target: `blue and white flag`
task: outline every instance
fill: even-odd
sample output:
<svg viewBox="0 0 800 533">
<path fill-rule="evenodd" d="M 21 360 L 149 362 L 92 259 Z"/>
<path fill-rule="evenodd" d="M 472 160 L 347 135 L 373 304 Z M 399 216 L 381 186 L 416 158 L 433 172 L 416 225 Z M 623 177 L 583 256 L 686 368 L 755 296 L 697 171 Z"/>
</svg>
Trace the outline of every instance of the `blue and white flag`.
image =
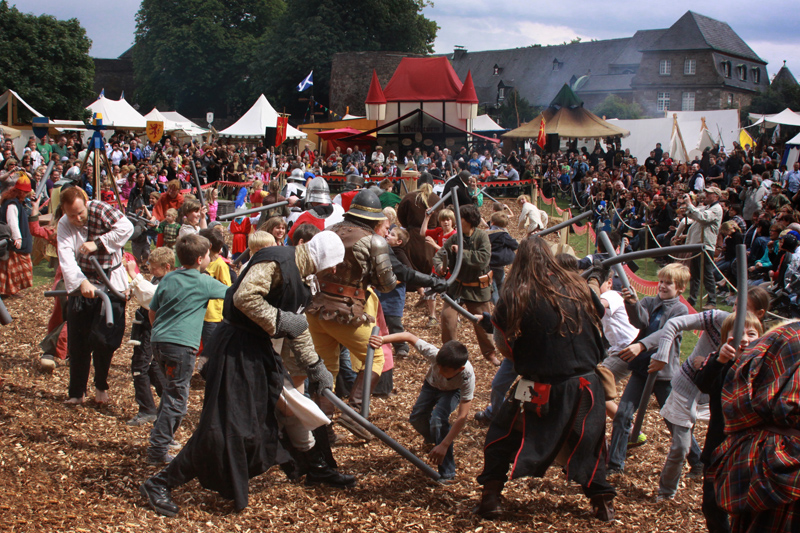
<svg viewBox="0 0 800 533">
<path fill-rule="evenodd" d="M 312 86 L 313 86 L 313 69 L 304 80 L 297 86 L 297 91 L 301 92 L 307 89 Z"/>
</svg>

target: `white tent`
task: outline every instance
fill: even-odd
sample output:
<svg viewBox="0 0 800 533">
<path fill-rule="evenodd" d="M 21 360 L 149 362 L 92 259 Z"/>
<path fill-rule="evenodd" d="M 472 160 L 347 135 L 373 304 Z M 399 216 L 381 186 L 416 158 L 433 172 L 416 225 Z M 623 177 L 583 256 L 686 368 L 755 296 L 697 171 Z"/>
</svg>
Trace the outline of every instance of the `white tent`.
<svg viewBox="0 0 800 533">
<path fill-rule="evenodd" d="M 229 127 L 219 132 L 219 136 L 228 137 L 253 138 L 260 138 L 264 136 L 266 128 L 275 128 L 277 125 L 278 114 L 267 100 L 262 93 L 252 107 L 235 123 Z M 287 133 L 287 139 L 297 139 L 306 138 L 308 135 L 300 131 L 288 124 Z"/>
<path fill-rule="evenodd" d="M 784 155 L 781 163 L 786 165 L 787 169 L 792 169 L 795 162 L 800 160 L 800 133 L 793 138 L 786 142 Z"/>
<path fill-rule="evenodd" d="M 472 131 L 477 132 L 504 132 L 508 130 L 497 124 L 489 115 L 485 114 L 483 115 L 478 115 L 472 122 Z"/>
<path fill-rule="evenodd" d="M 146 128 L 146 119 L 139 113 L 123 98 L 119 100 L 111 100 L 102 95 L 86 108 L 93 113 L 102 113 L 103 126 L 108 126 L 114 129 L 133 130 Z"/>
<path fill-rule="evenodd" d="M 179 125 L 179 129 L 181 130 L 190 136 L 197 136 L 205 134 L 209 132 L 209 130 L 202 127 L 175 111 L 166 111 L 161 113 L 163 116 Z"/>
<path fill-rule="evenodd" d="M 685 135 L 690 135 L 691 129 L 687 122 L 699 122 L 704 119 L 709 132 L 715 143 L 721 141 L 721 146 L 727 151 L 732 150 L 734 141 L 738 142 L 740 126 L 738 109 L 728 109 L 726 110 L 688 111 L 667 111 L 665 116 L 670 119 L 673 115 L 677 115 L 680 128 Z"/>
<path fill-rule="evenodd" d="M 614 119 L 606 120 L 614 125 L 630 131 L 630 135 L 621 139 L 621 146 L 623 150 L 629 149 L 631 153 L 641 165 L 655 147 L 657 143 L 661 143 L 663 150 L 669 152 L 676 159 L 675 155 L 670 149 L 669 145 L 673 136 L 673 126 L 674 120 L 670 118 L 656 118 L 652 119 L 630 119 L 626 120 Z"/>
<path fill-rule="evenodd" d="M 771 115 L 761 115 L 751 114 L 749 115 L 751 119 L 758 119 L 751 126 L 759 125 L 763 123 L 767 128 L 772 128 L 778 125 L 796 126 L 800 126 L 800 113 L 797 113 L 788 108 L 787 108 L 779 113 Z"/>
</svg>

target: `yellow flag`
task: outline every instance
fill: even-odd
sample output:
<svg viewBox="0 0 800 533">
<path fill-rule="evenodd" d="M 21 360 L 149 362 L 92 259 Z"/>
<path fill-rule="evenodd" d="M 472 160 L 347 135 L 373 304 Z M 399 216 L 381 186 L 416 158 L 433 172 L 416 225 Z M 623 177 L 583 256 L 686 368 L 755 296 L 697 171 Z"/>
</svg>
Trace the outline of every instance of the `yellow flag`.
<svg viewBox="0 0 800 533">
<path fill-rule="evenodd" d="M 755 143 L 752 138 L 746 130 L 742 129 L 739 136 L 739 143 L 744 150 L 748 144 L 751 148 L 755 148 Z"/>
</svg>

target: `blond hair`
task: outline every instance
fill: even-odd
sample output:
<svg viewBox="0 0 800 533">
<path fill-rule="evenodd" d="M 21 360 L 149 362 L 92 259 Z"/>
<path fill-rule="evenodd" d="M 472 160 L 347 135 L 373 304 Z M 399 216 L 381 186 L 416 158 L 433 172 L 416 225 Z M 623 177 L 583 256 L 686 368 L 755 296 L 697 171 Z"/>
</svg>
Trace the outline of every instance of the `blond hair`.
<svg viewBox="0 0 800 533">
<path fill-rule="evenodd" d="M 152 265 L 167 266 L 170 270 L 175 263 L 175 256 L 173 250 L 165 246 L 163 247 L 159 247 L 152 251 L 149 256 L 148 262 Z"/>
<path fill-rule="evenodd" d="M 176 220 L 178 216 L 178 210 L 174 208 L 170 208 L 165 212 L 166 216 L 173 216 Z"/>
<path fill-rule="evenodd" d="M 743 329 L 753 329 L 757 331 L 760 336 L 764 333 L 762 323 L 754 313 L 750 311 L 746 311 L 745 325 Z M 734 325 L 737 313 L 732 313 L 725 318 L 721 327 L 721 342 L 726 343 L 728 338 L 732 332 Z"/>
<path fill-rule="evenodd" d="M 251 256 L 261 249 L 268 247 L 275 246 L 276 242 L 274 237 L 272 234 L 265 231 L 260 230 L 251 234 L 248 239 L 248 248 L 251 254 Z"/>
<path fill-rule="evenodd" d="M 454 223 L 455 223 L 455 216 L 454 212 L 450 209 L 445 209 L 441 210 L 438 216 L 438 220 L 440 223 L 445 220 L 448 220 Z"/>
<path fill-rule="evenodd" d="M 384 216 L 385 215 L 386 216 L 390 223 L 391 224 L 395 224 L 397 220 L 397 214 L 395 209 L 391 207 L 387 207 L 383 209 Z"/>
<path fill-rule="evenodd" d="M 657 276 L 659 281 L 671 282 L 674 283 L 679 292 L 683 292 L 691 278 L 690 270 L 687 266 L 681 263 L 671 263 L 662 268 L 658 271 Z"/>
</svg>

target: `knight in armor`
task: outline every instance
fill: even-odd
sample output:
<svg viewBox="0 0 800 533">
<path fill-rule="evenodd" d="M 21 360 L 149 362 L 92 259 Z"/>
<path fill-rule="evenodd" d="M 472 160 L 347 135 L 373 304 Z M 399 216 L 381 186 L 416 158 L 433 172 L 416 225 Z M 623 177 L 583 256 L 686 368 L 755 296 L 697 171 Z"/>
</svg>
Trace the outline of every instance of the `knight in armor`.
<svg viewBox="0 0 800 533">
<path fill-rule="evenodd" d="M 332 203 L 327 182 L 323 177 L 319 176 L 310 180 L 308 184 L 304 201 L 307 210 L 296 219 L 289 232 L 289 239 L 292 239 L 295 229 L 302 224 L 309 223 L 317 227 L 318 229 L 323 230 L 342 221 L 346 210 L 339 204 Z"/>
<path fill-rule="evenodd" d="M 309 431 L 284 401 L 282 391 L 294 386 L 274 345 L 276 340 L 282 340 L 284 354 L 289 354 L 286 366 L 304 371 L 313 387 L 333 388 L 333 377 L 315 350 L 303 312 L 312 299 L 308 283 L 314 283 L 312 276 L 333 272 L 346 254 L 341 239 L 332 232 L 324 231 L 298 247 L 266 247 L 256 253 L 226 295 L 223 313 L 224 319 L 203 351 L 210 357 L 203 370 L 206 380 L 205 399 L 198 424 L 193 435 L 180 452 L 162 471 L 145 482 L 139 489 L 157 513 L 174 517 L 180 509 L 171 499 L 171 490 L 195 478 L 205 487 L 233 500 L 237 511 L 247 507 L 249 479 L 262 473 L 278 462 L 283 466 L 293 461 L 284 451 L 289 451 L 296 460 L 300 469 L 295 476 L 305 474 L 307 485 L 323 483 L 335 487 L 349 487 L 355 484 L 354 476 L 341 474 L 336 469 L 325 431 Z"/>
<path fill-rule="evenodd" d="M 333 203 L 336 204 L 341 205 L 345 211 L 349 211 L 353 199 L 358 195 L 365 185 L 365 178 L 354 172 L 346 175 L 345 179 L 344 192 L 340 193 L 333 199 Z"/>
<path fill-rule="evenodd" d="M 376 321 L 377 309 L 379 304 L 377 296 L 369 287 L 381 292 L 389 292 L 395 288 L 397 279 L 392 267 L 391 252 L 386 240 L 375 232 L 387 220 L 382 211 L 378 197 L 370 190 L 361 190 L 353 199 L 349 210 L 344 216 L 344 221 L 328 229 L 340 236 L 346 250 L 343 263 L 338 265 L 335 272 L 327 272 L 318 276 L 319 288 L 306 312 L 310 331 L 317 351 L 334 378 L 338 375 L 340 344 L 349 349 L 351 358 L 364 363 L 371 331 Z M 372 388 L 376 386 L 384 365 L 383 350 L 376 350 L 372 368 L 360 371 L 351 390 L 350 403 L 356 410 L 360 409 L 363 393 L 364 372 L 372 372 Z M 334 406 L 322 398 L 320 407 L 329 415 L 333 414 Z M 343 415 L 339 421 L 351 430 L 358 427 Z"/>
</svg>

